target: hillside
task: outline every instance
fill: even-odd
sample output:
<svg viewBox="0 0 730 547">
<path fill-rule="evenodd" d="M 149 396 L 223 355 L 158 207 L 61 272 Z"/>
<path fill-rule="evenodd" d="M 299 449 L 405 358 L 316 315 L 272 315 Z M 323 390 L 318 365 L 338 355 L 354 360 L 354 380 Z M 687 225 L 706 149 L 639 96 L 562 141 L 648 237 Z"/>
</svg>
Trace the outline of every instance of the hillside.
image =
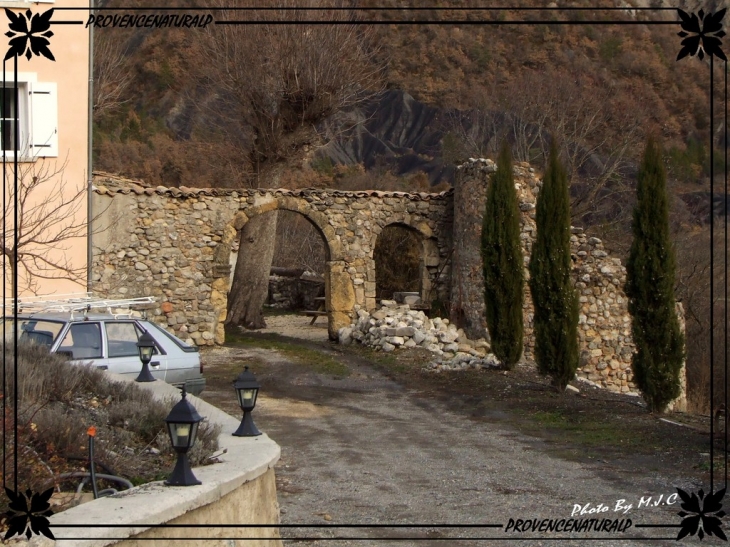
<svg viewBox="0 0 730 547">
<path fill-rule="evenodd" d="M 472 130 L 474 109 L 500 115 L 526 108 L 525 99 L 550 102 L 543 90 L 570 81 L 577 99 L 589 107 L 600 97 L 608 140 L 600 139 L 602 154 L 619 143 L 626 125 L 641 120 L 640 136 L 650 132 L 659 133 L 665 145 L 683 153 L 690 139 L 705 140 L 709 125 L 708 68 L 696 59 L 674 60 L 679 49 L 678 26 L 556 25 L 475 25 L 397 24 L 397 20 L 559 20 L 590 21 L 667 17 L 667 12 L 641 12 L 633 16 L 622 11 L 508 12 L 460 11 L 469 1 L 440 2 L 455 8 L 443 11 L 361 11 L 362 19 L 394 20 L 394 24 L 375 27 L 381 55 L 387 56 L 386 95 L 348 117 L 366 121 L 343 139 L 327 146 L 326 153 L 334 163 L 361 163 L 368 169 L 385 167 L 399 174 L 425 171 L 433 184 L 450 176 L 449 162 L 475 148 L 494 148 L 479 134 L 479 144 L 445 151 L 444 135 Z M 211 98 L 192 85 L 192 73 L 199 64 L 198 34 L 185 29 L 100 29 L 98 38 L 126 38 L 126 67 L 131 79 L 119 109 L 96 117 L 95 168 L 145 180 L 157 184 L 198 186 L 242 184 L 240 172 L 249 170 L 240 151 L 247 143 L 228 144 L 203 106 Z M 389 5 L 369 0 L 360 5 Z M 180 0 L 170 5 L 192 5 Z"/>
</svg>

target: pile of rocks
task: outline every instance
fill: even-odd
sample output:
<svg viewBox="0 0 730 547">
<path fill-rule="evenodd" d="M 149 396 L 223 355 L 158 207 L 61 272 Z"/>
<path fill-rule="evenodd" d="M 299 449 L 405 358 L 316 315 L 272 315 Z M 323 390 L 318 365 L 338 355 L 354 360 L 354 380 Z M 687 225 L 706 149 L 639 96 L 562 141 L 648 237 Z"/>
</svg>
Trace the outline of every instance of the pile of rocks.
<svg viewBox="0 0 730 547">
<path fill-rule="evenodd" d="M 489 353 L 490 347 L 488 342 L 484 339 L 473 341 L 468 339 L 462 330 L 450 323 L 448 319 L 428 318 L 423 311 L 413 310 L 406 304 L 401 305 L 391 300 L 382 300 L 380 309 L 370 313 L 361 309 L 357 311 L 357 322 L 339 330 L 339 343 L 346 345 L 355 341 L 389 353 L 400 347 L 408 348 L 419 347 L 426 349 L 435 354 L 435 358 L 427 367 L 437 371 L 459 369 L 496 367 L 500 365 L 494 355 Z"/>
</svg>

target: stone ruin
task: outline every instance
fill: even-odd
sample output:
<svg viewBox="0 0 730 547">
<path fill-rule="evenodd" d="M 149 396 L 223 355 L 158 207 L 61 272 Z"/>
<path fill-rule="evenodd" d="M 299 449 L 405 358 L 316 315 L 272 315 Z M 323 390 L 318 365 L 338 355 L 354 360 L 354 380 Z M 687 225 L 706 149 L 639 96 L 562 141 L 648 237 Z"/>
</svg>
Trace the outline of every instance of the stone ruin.
<svg viewBox="0 0 730 547">
<path fill-rule="evenodd" d="M 627 309 L 628 301 L 623 289 L 626 279 L 626 270 L 619 259 L 610 256 L 600 239 L 586 235 L 581 227 L 571 227 L 571 252 L 573 260 L 573 277 L 580 301 L 579 329 L 580 363 L 576 375 L 579 379 L 610 390 L 625 393 L 637 392 L 630 364 L 635 347 L 631 337 L 631 319 Z M 473 159 L 458 167 L 455 186 L 454 209 L 454 253 L 451 278 L 451 316 L 470 338 L 480 338 L 486 332 L 485 307 L 482 288 L 484 284 L 480 249 L 482 218 L 486 203 L 486 191 L 490 174 L 496 171 L 496 163 L 487 159 Z M 536 233 L 535 212 L 536 199 L 542 184 L 534 169 L 528 163 L 518 163 L 513 168 L 521 215 L 521 239 L 524 256 L 525 290 L 523 313 L 525 329 L 524 334 L 524 357 L 531 358 L 534 346 L 533 325 L 534 309 L 527 281 L 529 277 L 529 258 Z M 681 378 L 682 394 L 673 407 L 682 410 L 685 405 L 685 376 L 683 368 Z M 676 309 L 683 327 L 683 311 L 679 303 Z"/>
<path fill-rule="evenodd" d="M 225 341 L 223 327 L 231 281 L 231 255 L 236 237 L 249 218 L 280 208 L 305 215 L 321 234 L 328 254 L 324 279 L 329 338 L 337 340 L 340 329 L 360 322 L 362 312 L 377 311 L 374 250 L 377 237 L 387 225 L 399 224 L 417 232 L 422 241 L 421 298 L 424 304 L 449 303 L 449 325 L 463 330 L 465 340 L 486 339 L 481 254 L 481 229 L 489 175 L 497 169 L 493 161 L 475 158 L 458 167 L 454 190 L 436 194 L 404 192 L 270 189 L 236 190 L 151 187 L 104 174 L 95 176 L 94 210 L 105 212 L 93 222 L 100 235 L 94 235 L 93 291 L 108 297 L 155 295 L 161 301 L 152 318 L 172 332 L 201 346 Z M 634 349 L 624 287 L 626 272 L 619 259 L 609 256 L 600 239 L 586 235 L 581 228 L 573 227 L 571 238 L 574 280 L 581 306 L 579 330 L 581 357 L 578 378 L 624 394 L 636 391 L 629 362 Z M 535 231 L 535 202 L 542 183 L 529 164 L 519 163 L 513 166 L 521 213 L 521 235 L 526 272 Z M 532 356 L 532 301 L 525 285 L 525 358 Z"/>
</svg>

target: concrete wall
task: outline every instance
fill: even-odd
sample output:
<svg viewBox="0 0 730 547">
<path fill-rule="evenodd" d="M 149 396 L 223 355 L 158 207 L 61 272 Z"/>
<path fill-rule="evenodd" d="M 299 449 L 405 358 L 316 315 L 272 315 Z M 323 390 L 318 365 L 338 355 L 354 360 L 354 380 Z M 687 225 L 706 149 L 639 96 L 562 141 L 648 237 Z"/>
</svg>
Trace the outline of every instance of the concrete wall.
<svg viewBox="0 0 730 547">
<path fill-rule="evenodd" d="M 265 435 L 247 438 L 231 436 L 241 422 L 189 393 L 188 398 L 202 416 L 211 422 L 221 424 L 222 430 L 219 439 L 220 449 L 228 451 L 218 457 L 219 463 L 193 469 L 194 474 L 203 483 L 197 486 L 167 487 L 161 482 L 154 482 L 80 505 L 52 516 L 49 521 L 56 541 L 40 536 L 34 536 L 30 542 L 18 541 L 37 547 L 101 547 L 109 545 L 175 547 L 181 545 L 196 547 L 230 547 L 236 545 L 251 547 L 280 547 L 278 526 L 279 513 L 273 468 L 280 456 L 280 447 Z M 179 390 L 161 381 L 136 385 L 151 390 L 156 398 L 180 400 Z M 152 528 L 148 526 L 162 523 L 204 525 L 197 528 Z M 270 525 L 262 528 L 216 528 L 222 524 L 255 525 Z M 134 380 L 125 376 L 113 375 L 115 380 L 129 382 Z M 100 526 L 61 528 L 57 525 L 82 525 Z M 114 524 L 135 526 L 127 528 L 115 528 Z M 197 540 L 193 538 L 221 538 L 217 540 Z M 268 538 L 257 541 L 243 538 Z M 238 542 L 226 538 L 242 538 Z"/>
<path fill-rule="evenodd" d="M 127 540 L 116 543 L 119 547 L 149 547 L 151 539 L 154 546 L 170 545 L 175 547 L 183 544 L 188 547 L 232 547 L 236 546 L 255 547 L 276 547 L 281 545 L 281 541 L 275 541 L 279 536 L 277 528 L 245 528 L 217 528 L 215 524 L 235 524 L 242 525 L 256 523 L 261 524 L 278 523 L 279 519 L 274 470 L 270 469 L 258 478 L 244 484 L 215 502 L 184 514 L 167 523 L 173 525 L 203 525 L 197 528 L 152 528 Z M 195 541 L 195 537 L 206 538 Z M 209 538 L 220 538 L 217 542 Z"/>
</svg>

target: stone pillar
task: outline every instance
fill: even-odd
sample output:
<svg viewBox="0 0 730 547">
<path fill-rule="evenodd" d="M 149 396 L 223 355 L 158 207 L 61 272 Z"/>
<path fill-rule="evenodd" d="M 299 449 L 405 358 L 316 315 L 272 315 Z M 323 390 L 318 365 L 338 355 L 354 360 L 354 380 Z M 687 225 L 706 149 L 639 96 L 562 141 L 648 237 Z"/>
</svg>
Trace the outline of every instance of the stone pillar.
<svg viewBox="0 0 730 547">
<path fill-rule="evenodd" d="M 485 209 L 488 175 L 497 168 L 492 161 L 476 160 L 458 167 L 454 188 L 453 248 L 451 277 L 450 306 L 450 320 L 465 332 L 470 339 L 479 339 L 487 336 L 485 313 L 483 270 L 481 252 L 481 237 L 483 214 Z"/>
<path fill-rule="evenodd" d="M 356 299 L 352 280 L 343 261 L 328 261 L 326 265 L 325 279 L 326 307 L 328 314 L 328 332 L 330 339 L 334 340 L 338 339 L 338 329 L 351 325 Z"/>
</svg>

